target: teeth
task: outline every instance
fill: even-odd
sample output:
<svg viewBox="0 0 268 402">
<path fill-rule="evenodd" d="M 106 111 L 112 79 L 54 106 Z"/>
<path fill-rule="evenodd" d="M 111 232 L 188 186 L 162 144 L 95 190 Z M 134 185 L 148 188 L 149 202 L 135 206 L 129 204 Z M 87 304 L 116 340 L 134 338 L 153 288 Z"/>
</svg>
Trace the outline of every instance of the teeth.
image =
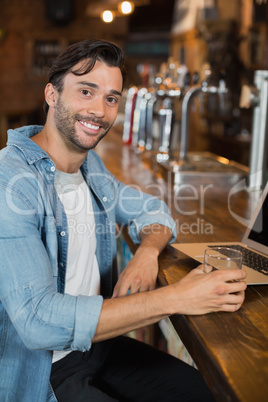
<svg viewBox="0 0 268 402">
<path fill-rule="evenodd" d="M 95 125 L 82 121 L 79 122 L 86 127 L 97 131 L 98 130 L 100 126 Z"/>
</svg>

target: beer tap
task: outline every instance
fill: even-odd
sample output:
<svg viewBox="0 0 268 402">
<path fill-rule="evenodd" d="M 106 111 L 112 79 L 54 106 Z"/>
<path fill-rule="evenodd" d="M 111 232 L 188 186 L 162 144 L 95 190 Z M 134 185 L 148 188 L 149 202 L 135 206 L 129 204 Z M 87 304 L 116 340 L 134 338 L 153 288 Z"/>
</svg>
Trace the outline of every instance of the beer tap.
<svg viewBox="0 0 268 402">
<path fill-rule="evenodd" d="M 123 130 L 123 135 L 122 140 L 125 145 L 129 145 L 132 144 L 133 129 L 134 113 L 136 101 L 137 96 L 138 88 L 134 86 L 133 86 L 128 89 L 127 96 L 125 106 L 125 116 Z"/>
<path fill-rule="evenodd" d="M 264 70 L 256 70 L 254 77 L 254 82 L 255 86 L 244 85 L 242 88 L 240 100 L 240 107 L 245 108 L 254 107 L 252 130 L 252 139 L 250 155 L 250 162 L 249 181 L 248 185 L 250 189 L 259 190 L 263 187 L 266 181 L 267 156 L 268 134 L 268 124 L 267 120 L 268 108 L 268 71 Z"/>
<path fill-rule="evenodd" d="M 170 98 L 171 97 L 166 97 L 163 101 L 163 105 L 159 110 L 158 112 L 160 129 L 160 138 L 159 151 L 157 155 L 157 160 L 159 161 L 163 161 L 168 159 L 169 157 L 169 151 L 172 131 L 174 118 L 173 117 L 172 102 Z"/>
<path fill-rule="evenodd" d="M 152 150 L 153 146 L 153 130 L 154 112 L 155 104 L 157 100 L 157 97 L 154 89 L 151 89 L 146 95 L 145 93 L 145 97 L 147 101 L 146 125 L 146 136 L 145 149 L 149 151 Z"/>
<path fill-rule="evenodd" d="M 145 94 L 148 92 L 148 88 L 143 87 L 138 90 L 137 95 L 134 112 L 133 123 L 133 131 L 132 144 L 134 147 L 138 147 L 138 146 L 143 144 L 144 147 L 144 140 L 143 138 L 145 126 L 146 106 L 146 102 L 144 98 Z"/>
<path fill-rule="evenodd" d="M 179 160 L 172 163 L 174 172 L 181 171 L 195 170 L 195 166 L 190 163 L 188 159 L 189 130 L 190 106 L 192 101 L 197 95 L 201 93 L 214 94 L 223 94 L 228 92 L 226 87 L 221 81 L 221 85 L 219 86 L 210 85 L 211 72 L 210 68 L 205 71 L 206 78 L 201 85 L 195 85 L 189 88 L 186 92 L 183 98 L 182 104 L 181 127 L 180 143 Z"/>
<path fill-rule="evenodd" d="M 175 109 L 174 104 L 175 100 L 180 98 L 182 93 L 181 88 L 177 86 L 177 81 L 178 63 L 171 58 L 170 57 L 164 76 L 162 80 L 158 76 L 158 88 L 156 92 L 157 96 L 162 100 L 162 104 L 158 111 L 158 115 L 160 130 L 160 139 L 159 143 L 158 152 L 156 156 L 157 161 L 160 162 L 168 160 L 170 156 L 170 149 L 173 129 L 175 117 Z"/>
<path fill-rule="evenodd" d="M 143 152 L 146 150 L 152 150 L 153 136 L 152 132 L 153 120 L 153 109 L 155 101 L 155 95 L 154 97 L 155 89 L 153 83 L 154 72 L 154 68 L 150 68 L 147 64 L 146 71 L 146 75 L 147 79 L 148 87 L 143 86 L 138 90 L 135 108 L 134 112 L 133 135 L 133 139 L 132 144 L 135 148 L 137 152 Z"/>
<path fill-rule="evenodd" d="M 143 152 L 145 148 L 146 134 L 146 126 L 147 106 L 147 101 L 148 103 L 146 96 L 148 92 L 148 90 L 144 88 L 142 88 L 140 94 L 139 115 L 139 123 L 137 141 L 138 151 Z"/>
</svg>

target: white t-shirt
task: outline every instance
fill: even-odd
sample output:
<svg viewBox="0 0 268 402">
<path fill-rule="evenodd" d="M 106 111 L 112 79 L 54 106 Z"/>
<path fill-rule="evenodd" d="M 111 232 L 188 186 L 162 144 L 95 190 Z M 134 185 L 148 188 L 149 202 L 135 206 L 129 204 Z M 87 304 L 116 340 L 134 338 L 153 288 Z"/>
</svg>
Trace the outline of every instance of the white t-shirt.
<svg viewBox="0 0 268 402">
<path fill-rule="evenodd" d="M 84 179 L 80 170 L 76 173 L 71 174 L 63 172 L 57 170 L 55 176 L 55 187 L 59 197 L 64 207 L 68 223 L 68 233 L 69 233 L 66 277 L 65 284 L 65 293 L 76 296 L 79 295 L 91 296 L 100 294 L 100 276 L 98 264 L 96 257 L 96 245 L 95 222 L 90 191 Z M 65 351 L 54 351 L 53 356 L 53 363 L 70 353 Z"/>
</svg>

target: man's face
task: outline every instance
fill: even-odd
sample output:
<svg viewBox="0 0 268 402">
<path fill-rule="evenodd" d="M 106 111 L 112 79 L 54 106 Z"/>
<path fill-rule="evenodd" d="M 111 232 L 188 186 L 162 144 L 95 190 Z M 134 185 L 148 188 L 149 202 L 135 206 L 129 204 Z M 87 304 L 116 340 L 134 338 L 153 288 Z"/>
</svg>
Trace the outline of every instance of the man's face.
<svg viewBox="0 0 268 402">
<path fill-rule="evenodd" d="M 55 125 L 59 134 L 68 148 L 77 152 L 84 152 L 95 147 L 100 140 L 106 135 L 116 118 L 122 89 L 122 75 L 119 67 L 109 67 L 104 62 L 97 61 L 93 69 L 87 74 L 80 76 L 76 76 L 70 72 L 64 79 L 62 92 L 57 94 L 57 98 L 54 108 L 54 119 Z M 80 63 L 75 66 L 75 70 L 83 64 Z"/>
</svg>

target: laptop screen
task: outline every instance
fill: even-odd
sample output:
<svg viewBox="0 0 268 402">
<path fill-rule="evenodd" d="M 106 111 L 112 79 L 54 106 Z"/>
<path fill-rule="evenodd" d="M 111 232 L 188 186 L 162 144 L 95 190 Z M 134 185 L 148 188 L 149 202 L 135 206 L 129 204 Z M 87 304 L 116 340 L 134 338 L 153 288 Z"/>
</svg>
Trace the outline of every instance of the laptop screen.
<svg viewBox="0 0 268 402">
<path fill-rule="evenodd" d="M 266 246 L 268 246 L 268 195 L 267 193 L 263 204 L 262 207 L 258 213 L 255 221 L 254 224 L 249 233 L 248 238 L 254 241 L 262 244 Z"/>
<path fill-rule="evenodd" d="M 268 254 L 268 184 L 266 187 L 261 198 L 254 217 L 253 222 L 250 226 L 246 234 L 247 237 L 246 244 L 253 248 L 266 254 Z"/>
</svg>

